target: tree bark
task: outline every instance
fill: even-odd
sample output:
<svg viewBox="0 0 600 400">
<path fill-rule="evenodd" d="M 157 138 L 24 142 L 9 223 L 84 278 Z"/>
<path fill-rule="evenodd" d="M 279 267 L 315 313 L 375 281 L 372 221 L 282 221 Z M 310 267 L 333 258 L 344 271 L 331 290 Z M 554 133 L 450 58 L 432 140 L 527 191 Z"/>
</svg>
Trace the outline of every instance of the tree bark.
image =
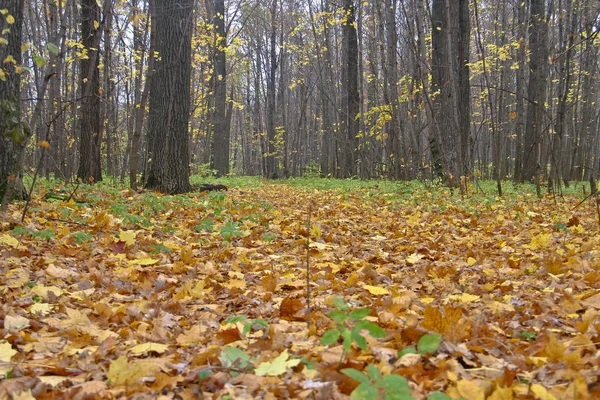
<svg viewBox="0 0 600 400">
<path fill-rule="evenodd" d="M 139 60 L 136 65 L 137 69 L 135 84 L 135 89 L 134 100 L 135 104 L 134 119 L 134 126 L 131 141 L 129 164 L 130 187 L 135 191 L 138 186 L 137 177 L 140 167 L 140 159 L 141 143 L 144 119 L 146 112 L 146 105 L 148 100 L 150 83 L 154 64 L 154 49 L 156 25 L 151 11 L 154 6 L 154 0 L 150 0 L 148 5 L 149 9 L 147 14 L 148 18 L 143 32 L 137 26 L 134 30 L 134 50 L 139 53 Z M 144 61 L 147 55 L 148 61 L 148 68 L 145 81 L 144 83 L 142 78 Z M 150 26 L 151 35 L 149 51 L 146 52 L 146 42 L 150 23 L 154 25 Z M 135 5 L 137 8 L 137 1 Z"/>
<path fill-rule="evenodd" d="M 214 13 L 213 17 L 215 33 L 214 45 L 213 78 L 214 89 L 213 93 L 214 97 L 214 109 L 211 114 L 213 118 L 212 125 L 213 125 L 214 145 L 214 150 L 213 157 L 214 165 L 211 167 L 216 170 L 219 175 L 228 175 L 230 167 L 230 133 L 229 128 L 230 124 L 227 118 L 227 109 L 226 105 L 227 87 L 226 52 L 227 41 L 224 18 L 225 13 L 224 0 L 214 0 Z"/>
<path fill-rule="evenodd" d="M 271 24 L 269 40 L 269 73 L 267 83 L 267 108 L 266 112 L 267 124 L 267 150 L 265 166 L 265 170 L 266 177 L 270 179 L 277 178 L 276 159 L 276 149 L 275 145 L 276 137 L 275 117 L 276 107 L 276 71 L 278 66 L 276 50 L 277 16 L 278 0 L 273 0 L 271 8 Z"/>
<path fill-rule="evenodd" d="M 149 169 L 146 187 L 165 193 L 174 194 L 188 192 L 190 188 L 189 177 L 189 151 L 188 126 L 190 111 L 191 38 L 193 29 L 191 25 L 194 0 L 181 0 L 174 2 L 167 0 L 156 0 L 153 17 L 156 21 L 156 50 L 161 57 L 155 61 L 155 67 L 150 85 L 149 104 Z"/>
<path fill-rule="evenodd" d="M 0 79 L 0 201 L 4 202 L 18 198 L 22 198 L 23 193 L 19 177 L 18 164 L 19 153 L 22 153 L 23 147 L 27 138 L 24 134 L 21 122 L 20 89 L 20 74 L 17 70 L 22 64 L 21 46 L 22 40 L 22 28 L 24 0 L 0 0 L 0 10 L 7 9 L 9 13 L 0 16 L 0 38 L 7 40 L 7 44 L 0 43 L 0 75 L 5 79 Z M 11 25 L 7 20 L 9 15 L 15 20 Z M 12 57 L 12 62 L 4 61 Z M 9 192 L 5 199 L 7 188 Z M 11 190 L 16 186 L 17 190 Z"/>
<path fill-rule="evenodd" d="M 344 11 L 345 19 L 342 26 L 343 44 L 343 50 L 342 95 L 341 124 L 345 142 L 342 144 L 339 177 L 342 178 L 349 178 L 357 175 L 357 158 L 359 121 L 356 118 L 359 112 L 360 99 L 358 88 L 358 42 L 356 26 L 355 8 L 353 0 L 345 0 L 344 7 Z"/>
<path fill-rule="evenodd" d="M 542 137 L 546 96 L 546 90 L 548 70 L 548 59 L 547 36 L 548 30 L 545 13 L 545 0 L 531 0 L 530 19 L 530 32 L 529 47 L 530 51 L 529 72 L 527 115 L 524 136 L 524 155 L 521 182 L 532 182 L 538 184 L 541 172 L 541 155 Z"/>
<path fill-rule="evenodd" d="M 79 117 L 80 143 L 79 150 L 79 165 L 77 176 L 82 182 L 89 183 L 102 181 L 101 156 L 101 137 L 102 131 L 100 91 L 99 62 L 99 46 L 102 34 L 100 27 L 101 17 L 101 11 L 96 0 L 82 0 L 81 9 L 81 28 L 82 42 L 87 52 L 87 57 L 80 60 L 80 76 L 79 83 L 81 90 L 81 103 Z"/>
<path fill-rule="evenodd" d="M 527 26 L 526 21 L 527 12 L 525 4 L 520 0 L 515 0 L 515 6 L 517 10 L 518 38 L 519 46 L 516 58 L 519 67 L 515 73 L 516 96 L 515 101 L 516 102 L 515 109 L 516 114 L 515 125 L 515 162 L 513 179 L 516 181 L 521 181 L 523 161 L 523 144 L 525 112 L 524 99 L 525 101 L 525 71 L 526 49 L 525 42 L 527 35 Z"/>
</svg>

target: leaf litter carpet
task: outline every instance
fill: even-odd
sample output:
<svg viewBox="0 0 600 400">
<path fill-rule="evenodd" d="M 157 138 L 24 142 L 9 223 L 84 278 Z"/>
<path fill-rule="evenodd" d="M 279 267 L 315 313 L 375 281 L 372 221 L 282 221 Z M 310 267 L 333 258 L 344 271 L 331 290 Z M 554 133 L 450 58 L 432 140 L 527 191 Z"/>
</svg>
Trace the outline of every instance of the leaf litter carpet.
<svg viewBox="0 0 600 400">
<path fill-rule="evenodd" d="M 406 377 L 416 400 L 438 390 L 455 399 L 600 399 L 600 284 L 600 237 L 595 209 L 589 201 L 574 209 L 582 196 L 538 199 L 528 192 L 505 198 L 476 194 L 463 199 L 442 188 L 427 190 L 399 185 L 393 193 L 374 187 L 322 190 L 278 184 L 263 183 L 226 192 L 196 193 L 174 196 L 95 187 L 81 189 L 84 203 L 34 199 L 24 224 L 20 223 L 22 204 L 11 204 L 0 233 L 0 398 L 46 399 L 147 398 L 178 399 L 207 398 L 347 398 L 358 383 L 339 371 L 344 368 L 364 369 L 373 364 L 383 375 L 396 374 Z M 368 319 L 384 329 L 388 337 L 368 340 L 366 351 L 354 345 L 346 353 L 340 343 L 329 346 L 319 344 L 323 334 L 334 325 L 327 316 L 336 298 L 342 298 L 352 309 L 371 308 Z M 435 352 L 401 354 L 427 333 L 442 334 L 442 343 Z M 307 257 L 310 289 L 310 327 L 307 323 Z"/>
</svg>

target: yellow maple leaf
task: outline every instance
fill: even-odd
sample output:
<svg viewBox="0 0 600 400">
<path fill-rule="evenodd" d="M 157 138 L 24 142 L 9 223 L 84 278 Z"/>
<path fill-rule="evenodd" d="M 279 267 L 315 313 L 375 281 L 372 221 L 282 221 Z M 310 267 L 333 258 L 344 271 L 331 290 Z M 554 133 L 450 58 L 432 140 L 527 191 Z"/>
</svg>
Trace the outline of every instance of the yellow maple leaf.
<svg viewBox="0 0 600 400">
<path fill-rule="evenodd" d="M 281 375 L 287 372 L 288 368 L 291 368 L 299 364 L 301 360 L 299 359 L 288 359 L 289 357 L 288 353 L 286 349 L 277 357 L 271 362 L 264 362 L 259 365 L 255 370 L 255 374 L 259 376 L 276 376 Z"/>
<path fill-rule="evenodd" d="M 566 346 L 559 341 L 553 333 L 550 333 L 549 338 L 549 342 L 544 348 L 544 355 L 548 357 L 549 361 L 555 362 L 559 361 L 563 359 L 565 354 Z"/>
<path fill-rule="evenodd" d="M 485 400 L 486 395 L 486 384 L 492 385 L 491 383 L 482 381 L 472 381 L 464 379 L 457 382 L 456 387 L 458 393 L 460 397 L 471 400 Z"/>
<path fill-rule="evenodd" d="M 135 241 L 135 232 L 131 231 L 122 231 L 122 229 L 119 233 L 119 240 L 123 242 L 128 246 L 134 245 Z"/>
<path fill-rule="evenodd" d="M 417 262 L 423 258 L 423 255 L 415 253 L 413 253 L 408 257 L 406 258 L 406 262 L 410 265 L 417 263 Z"/>
<path fill-rule="evenodd" d="M 369 291 L 371 294 L 376 295 L 385 295 L 390 293 L 387 289 L 375 286 L 367 285 L 363 285 L 363 288 Z"/>
<path fill-rule="evenodd" d="M 12 345 L 6 341 L 2 341 L 1 343 L 0 341 L 0 361 L 6 362 L 10 362 L 11 358 L 16 354 L 17 354 L 17 351 L 12 349 Z"/>
<path fill-rule="evenodd" d="M 487 400 L 513 400 L 514 396 L 513 395 L 513 391 L 511 387 L 505 388 L 497 387 L 494 391 L 491 396 L 489 396 Z"/>
<path fill-rule="evenodd" d="M 532 238 L 531 240 L 529 244 L 530 245 L 523 246 L 529 248 L 533 250 L 538 250 L 543 249 L 548 247 L 552 239 L 552 234 L 550 233 L 547 234 L 541 233 Z"/>
<path fill-rule="evenodd" d="M 168 350 L 169 345 L 157 343 L 150 342 L 146 343 L 142 343 L 135 346 L 128 350 L 133 354 L 138 355 L 148 353 L 150 352 L 163 353 Z"/>
<path fill-rule="evenodd" d="M 246 286 L 246 281 L 241 279 L 229 279 L 228 281 L 223 283 L 223 287 L 224 286 L 230 289 L 236 288 L 240 289 L 244 289 Z"/>
<path fill-rule="evenodd" d="M 449 331 L 449 325 L 439 308 L 431 306 L 427 306 L 424 312 L 424 319 L 421 325 L 426 329 L 445 334 Z"/>
<path fill-rule="evenodd" d="M 42 315 L 47 315 L 54 309 L 54 305 L 47 303 L 34 303 L 29 309 L 30 313 L 36 314 L 38 313 Z"/>
<path fill-rule="evenodd" d="M 56 296 L 61 296 L 64 292 L 63 290 L 56 286 L 49 286 L 37 285 L 31 289 L 31 292 L 37 295 L 41 298 L 43 299 L 47 299 L 49 295 L 50 291 L 51 292 Z"/>
<path fill-rule="evenodd" d="M 480 300 L 480 296 L 468 294 L 469 293 L 463 293 L 459 295 L 452 295 L 448 296 L 448 298 L 460 301 L 461 303 L 466 304 Z"/>
<path fill-rule="evenodd" d="M 140 383 L 140 380 L 145 377 L 150 376 L 160 370 L 160 365 L 144 362 L 138 360 L 131 362 L 128 361 L 127 356 L 122 356 L 117 359 L 112 361 L 107 372 L 107 377 L 110 382 L 111 386 L 132 385 Z"/>
<path fill-rule="evenodd" d="M 538 384 L 532 384 L 530 388 L 531 392 L 535 395 L 536 399 L 545 400 L 557 400 L 555 396 L 554 396 L 545 388 L 542 385 Z"/>
<path fill-rule="evenodd" d="M 141 258 L 128 261 L 129 264 L 134 265 L 152 265 L 158 262 L 158 261 L 159 260 L 148 257 L 144 258 Z"/>
<path fill-rule="evenodd" d="M 0 244 L 5 245 L 16 248 L 17 247 L 19 243 L 18 240 L 8 234 L 4 234 L 0 236 Z"/>
<path fill-rule="evenodd" d="M 322 232 L 319 226 L 314 224 L 311 226 L 310 233 L 311 237 L 314 238 L 320 238 L 322 234 Z"/>
<path fill-rule="evenodd" d="M 183 246 L 180 250 L 180 256 L 181 260 L 184 264 L 188 265 L 192 264 L 193 260 L 193 252 L 191 247 L 189 246 Z"/>
</svg>

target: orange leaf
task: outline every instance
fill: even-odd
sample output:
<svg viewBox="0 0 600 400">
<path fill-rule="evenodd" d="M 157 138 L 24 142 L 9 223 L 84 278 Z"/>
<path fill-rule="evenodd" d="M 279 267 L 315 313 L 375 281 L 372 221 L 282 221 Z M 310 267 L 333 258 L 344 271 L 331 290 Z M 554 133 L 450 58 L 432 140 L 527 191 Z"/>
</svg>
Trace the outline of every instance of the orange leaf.
<svg viewBox="0 0 600 400">
<path fill-rule="evenodd" d="M 216 333 L 217 338 L 219 338 L 223 345 L 224 344 L 228 344 L 236 341 L 241 340 L 240 330 L 236 327 L 234 328 L 228 329 L 220 331 Z"/>
<path fill-rule="evenodd" d="M 280 318 L 290 321 L 305 321 L 307 316 L 300 313 L 304 308 L 303 302 L 298 299 L 292 298 L 288 296 L 282 302 L 280 308 Z"/>
</svg>

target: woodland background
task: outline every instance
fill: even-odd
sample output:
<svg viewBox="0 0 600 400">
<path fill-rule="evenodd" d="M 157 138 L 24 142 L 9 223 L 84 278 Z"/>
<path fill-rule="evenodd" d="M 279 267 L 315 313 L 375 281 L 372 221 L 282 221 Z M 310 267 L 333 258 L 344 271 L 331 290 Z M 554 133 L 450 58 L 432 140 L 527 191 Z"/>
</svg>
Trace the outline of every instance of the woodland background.
<svg viewBox="0 0 600 400">
<path fill-rule="evenodd" d="M 0 97 L 7 99 L 10 80 L 19 80 L 20 118 L 30 126 L 34 139 L 27 142 L 23 159 L 26 173 L 38 168 L 44 176 L 97 182 L 108 176 L 146 185 L 170 193 L 189 190 L 189 172 L 286 177 L 308 174 L 345 178 L 440 179 L 457 186 L 461 177 L 496 179 L 500 191 L 502 179 L 540 183 L 547 179 L 551 186 L 588 178 L 598 167 L 600 113 L 598 88 L 600 5 L 594 0 L 432 0 L 381 1 L 275 0 L 198 1 L 86 0 L 41 1 L 1 0 L 2 19 Z M 10 175 L 18 155 L 3 125 L 2 188 Z M 11 54 L 11 36 L 21 27 L 19 54 Z M 177 170 L 171 173 L 152 173 L 152 164 Z M 178 183 L 155 182 L 155 175 Z M 165 145 L 171 135 L 176 145 Z"/>
</svg>

